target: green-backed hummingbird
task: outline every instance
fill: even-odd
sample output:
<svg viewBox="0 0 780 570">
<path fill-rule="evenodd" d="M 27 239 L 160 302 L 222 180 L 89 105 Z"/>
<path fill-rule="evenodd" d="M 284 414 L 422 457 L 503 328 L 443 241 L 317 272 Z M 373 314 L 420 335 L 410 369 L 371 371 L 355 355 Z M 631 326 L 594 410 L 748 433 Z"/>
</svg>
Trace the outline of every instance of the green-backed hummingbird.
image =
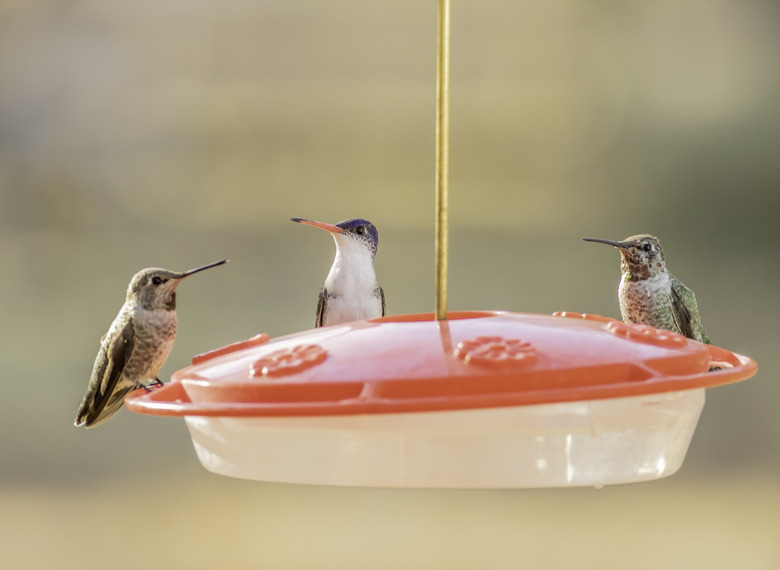
<svg viewBox="0 0 780 570">
<path fill-rule="evenodd" d="M 74 422 L 76 426 L 94 427 L 106 421 L 121 407 L 126 393 L 137 388 L 147 388 L 142 382 L 147 381 L 162 384 L 157 375 L 171 352 L 177 332 L 176 289 L 184 278 L 206 269 L 224 264 L 228 260 L 224 260 L 183 272 L 175 272 L 160 268 L 146 268 L 135 274 L 129 284 L 125 301 L 106 334 L 102 337 L 88 386 Z"/>
<path fill-rule="evenodd" d="M 686 286 L 667 270 L 664 253 L 658 238 L 648 234 L 640 234 L 619 241 L 591 238 L 582 238 L 586 241 L 606 244 L 617 248 L 621 255 L 621 278 L 618 290 L 618 297 L 621 314 L 624 322 L 644 324 L 679 333 L 688 338 L 709 344 L 710 342 L 701 323 L 700 316 L 694 292 Z"/>
</svg>

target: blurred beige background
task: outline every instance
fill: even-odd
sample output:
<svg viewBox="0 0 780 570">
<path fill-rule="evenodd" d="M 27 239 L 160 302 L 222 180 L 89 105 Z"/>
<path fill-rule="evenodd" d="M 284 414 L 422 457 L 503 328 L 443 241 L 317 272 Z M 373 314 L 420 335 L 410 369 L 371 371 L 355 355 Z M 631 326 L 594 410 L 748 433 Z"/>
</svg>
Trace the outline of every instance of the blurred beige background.
<svg viewBox="0 0 780 570">
<path fill-rule="evenodd" d="M 187 365 L 193 354 L 265 331 L 274 336 L 311 327 L 318 291 L 332 260 L 334 245 L 326 234 L 288 222 L 293 215 L 335 222 L 350 216 L 368 217 L 381 231 L 377 270 L 392 315 L 433 309 L 433 184 L 436 2 L 354 2 L 147 0 L 131 2 L 4 0 L 0 6 L 0 555 L 7 568 L 393 568 L 780 569 L 780 438 L 778 341 L 780 209 L 780 9 L 769 0 L 458 2 L 453 4 L 450 309 L 499 309 L 545 313 L 564 309 L 617 316 L 618 253 L 579 241 L 584 236 L 618 239 L 645 231 L 663 238 L 670 269 L 695 290 L 713 343 L 756 358 L 760 373 L 744 383 L 712 390 L 682 471 L 660 482 L 593 489 L 473 491 L 326 488 L 239 481 L 206 473 L 196 458 L 183 421 L 120 413 L 106 425 L 88 432 L 71 426 L 101 337 L 117 312 L 131 274 L 150 264 L 182 270 L 228 256 L 232 263 L 187 282 L 179 289 L 179 337 L 162 377 Z"/>
</svg>

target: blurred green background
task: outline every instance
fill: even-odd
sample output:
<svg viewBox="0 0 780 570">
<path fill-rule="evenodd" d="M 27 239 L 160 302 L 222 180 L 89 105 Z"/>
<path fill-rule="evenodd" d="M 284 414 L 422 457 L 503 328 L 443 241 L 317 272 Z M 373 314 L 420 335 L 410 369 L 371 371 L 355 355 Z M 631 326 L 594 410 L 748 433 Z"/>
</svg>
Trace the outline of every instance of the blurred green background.
<svg viewBox="0 0 780 570">
<path fill-rule="evenodd" d="M 712 342 L 757 359 L 760 373 L 748 382 L 712 389 L 682 471 L 660 482 L 593 489 L 468 491 L 327 488 L 242 481 L 215 476 L 200 468 L 182 420 L 135 415 L 123 410 L 104 426 L 88 432 L 71 426 L 101 337 L 118 310 L 131 275 L 153 264 L 181 270 L 229 256 L 231 264 L 187 281 L 179 290 L 179 337 L 161 377 L 187 365 L 192 355 L 265 331 L 274 337 L 312 326 L 317 294 L 335 253 L 331 237 L 287 221 L 293 215 L 333 222 L 356 215 L 374 221 L 382 235 L 376 267 L 392 315 L 433 310 L 433 196 L 436 4 L 416 1 L 368 2 L 145 0 L 130 2 L 2 0 L 0 10 L 0 555 L 7 568 L 261 568 L 780 568 L 780 438 L 778 341 L 780 208 L 780 11 L 776 2 L 756 0 L 454 2 L 452 20 L 450 309 L 498 309 L 544 313 L 567 310 L 617 316 L 618 252 L 579 241 L 584 236 L 618 239 L 645 231 L 662 237 L 670 269 L 695 291 Z"/>
</svg>

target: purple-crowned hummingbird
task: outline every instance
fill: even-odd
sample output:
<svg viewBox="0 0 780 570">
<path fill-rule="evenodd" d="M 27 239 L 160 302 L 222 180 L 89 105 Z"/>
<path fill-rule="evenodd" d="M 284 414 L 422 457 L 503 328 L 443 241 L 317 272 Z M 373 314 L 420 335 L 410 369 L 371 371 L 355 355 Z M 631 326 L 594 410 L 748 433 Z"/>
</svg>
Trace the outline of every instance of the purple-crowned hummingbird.
<svg viewBox="0 0 780 570">
<path fill-rule="evenodd" d="M 292 221 L 310 225 L 330 232 L 333 236 L 336 246 L 336 255 L 332 266 L 320 293 L 314 327 L 328 326 L 351 321 L 375 318 L 385 315 L 385 299 L 383 289 L 378 285 L 373 264 L 378 245 L 378 231 L 371 222 L 358 218 L 347 219 L 334 225 L 300 218 L 291 218 Z"/>
<path fill-rule="evenodd" d="M 94 427 L 106 421 L 122 406 L 125 394 L 134 389 L 141 388 L 149 389 L 142 383 L 147 380 L 162 385 L 157 375 L 171 352 L 177 333 L 176 290 L 182 279 L 203 270 L 224 264 L 229 260 L 223 260 L 184 272 L 175 272 L 159 268 L 146 268 L 135 274 L 129 284 L 125 302 L 105 335 L 101 338 L 100 345 L 86 392 L 74 422 L 76 426 Z"/>
<path fill-rule="evenodd" d="M 709 344 L 710 342 L 701 323 L 700 316 L 694 292 L 686 286 L 667 270 L 664 253 L 658 238 L 648 234 L 642 234 L 629 237 L 622 241 L 614 241 L 592 238 L 582 238 L 586 241 L 606 244 L 618 248 L 621 255 L 621 278 L 618 290 L 618 297 L 621 314 L 624 322 L 644 324 L 678 333 L 688 338 Z"/>
</svg>

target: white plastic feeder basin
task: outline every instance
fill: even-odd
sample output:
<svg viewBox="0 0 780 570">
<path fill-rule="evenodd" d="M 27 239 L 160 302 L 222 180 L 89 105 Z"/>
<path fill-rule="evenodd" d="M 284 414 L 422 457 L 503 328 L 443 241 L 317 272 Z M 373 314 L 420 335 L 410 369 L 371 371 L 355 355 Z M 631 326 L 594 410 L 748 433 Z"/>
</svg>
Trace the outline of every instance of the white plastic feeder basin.
<svg viewBox="0 0 780 570">
<path fill-rule="evenodd" d="M 553 316 L 499 312 L 451 312 L 447 321 L 435 321 L 432 314 L 394 316 L 310 330 L 270 340 L 265 334 L 195 357 L 191 366 L 174 373 L 171 382 L 148 393 L 139 389 L 126 397 L 127 408 L 139 413 L 185 417 L 199 458 L 206 469 L 223 475 L 276 482 L 364 486 L 460 488 L 595 486 L 651 480 L 670 475 L 680 468 L 704 404 L 704 388 L 746 379 L 756 373 L 756 363 L 749 358 L 669 332 L 592 315 L 557 313 Z"/>
</svg>

